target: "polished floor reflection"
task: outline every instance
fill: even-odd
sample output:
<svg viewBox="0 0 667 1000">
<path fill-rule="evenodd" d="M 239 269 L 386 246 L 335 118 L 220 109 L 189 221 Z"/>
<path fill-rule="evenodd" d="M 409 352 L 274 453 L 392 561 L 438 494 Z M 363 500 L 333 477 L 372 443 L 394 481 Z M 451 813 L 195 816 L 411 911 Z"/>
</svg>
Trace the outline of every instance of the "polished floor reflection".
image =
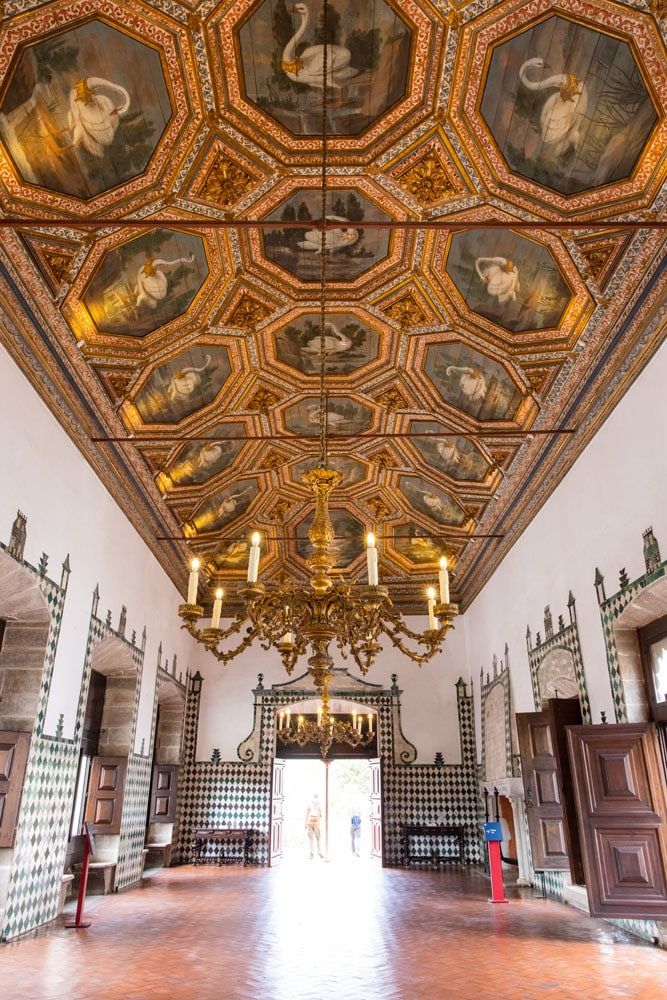
<svg viewBox="0 0 667 1000">
<path fill-rule="evenodd" d="M 139 890 L 89 901 L 90 930 L 68 931 L 59 922 L 24 940 L 0 947 L 0 996 L 13 1000 L 261 1000 L 400 1000 L 552 998 L 657 1000 L 667 981 L 667 953 L 633 939 L 620 930 L 563 905 L 525 895 L 506 906 L 493 907 L 487 902 L 488 882 L 471 870 L 419 871 L 383 870 L 364 860 L 350 859 L 347 863 L 302 862 L 275 869 L 203 868 L 183 867 L 157 873 Z"/>
</svg>

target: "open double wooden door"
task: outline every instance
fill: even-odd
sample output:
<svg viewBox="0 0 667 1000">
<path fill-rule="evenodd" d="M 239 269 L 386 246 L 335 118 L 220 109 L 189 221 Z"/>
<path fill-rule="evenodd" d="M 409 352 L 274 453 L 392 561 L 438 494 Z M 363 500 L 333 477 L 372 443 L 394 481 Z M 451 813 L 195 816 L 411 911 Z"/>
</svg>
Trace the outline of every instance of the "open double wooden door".
<svg viewBox="0 0 667 1000">
<path fill-rule="evenodd" d="M 284 813 L 284 772 L 285 760 L 274 759 L 273 765 L 270 824 L 269 861 L 270 866 L 277 866 L 283 860 L 283 835 Z"/>
<path fill-rule="evenodd" d="M 585 876 L 591 916 L 660 920 L 667 920 L 667 807 L 662 766 L 654 727 L 648 723 L 568 727 L 567 734 L 573 773 L 574 791 L 580 827 Z"/>
</svg>

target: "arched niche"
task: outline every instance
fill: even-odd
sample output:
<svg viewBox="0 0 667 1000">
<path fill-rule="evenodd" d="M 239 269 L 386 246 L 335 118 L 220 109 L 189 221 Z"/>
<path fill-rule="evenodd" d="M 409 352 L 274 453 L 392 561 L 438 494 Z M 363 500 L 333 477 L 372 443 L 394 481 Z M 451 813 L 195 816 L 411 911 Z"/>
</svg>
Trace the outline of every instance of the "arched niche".
<svg viewBox="0 0 667 1000">
<path fill-rule="evenodd" d="M 91 655 L 91 669 L 106 677 L 106 684 L 98 750 L 98 756 L 109 756 L 128 757 L 133 748 L 138 674 L 138 668 L 128 644 L 114 636 L 108 636 L 94 646 Z"/>
<path fill-rule="evenodd" d="M 575 663 L 573 653 L 565 647 L 556 647 L 545 654 L 536 669 L 538 687 L 542 703 L 551 698 L 579 698 L 579 691 L 575 669 Z"/>
<path fill-rule="evenodd" d="M 32 732 L 39 707 L 42 678 L 51 622 L 51 614 L 48 603 L 39 585 L 39 578 L 5 552 L 0 550 L 0 620 L 2 631 L 0 646 L 0 730 L 7 731 Z"/>
<path fill-rule="evenodd" d="M 172 679 L 158 679 L 157 696 L 157 712 L 154 751 L 154 763 L 176 765 L 180 763 L 180 754 L 184 720 L 185 700 L 184 688 Z"/>
</svg>

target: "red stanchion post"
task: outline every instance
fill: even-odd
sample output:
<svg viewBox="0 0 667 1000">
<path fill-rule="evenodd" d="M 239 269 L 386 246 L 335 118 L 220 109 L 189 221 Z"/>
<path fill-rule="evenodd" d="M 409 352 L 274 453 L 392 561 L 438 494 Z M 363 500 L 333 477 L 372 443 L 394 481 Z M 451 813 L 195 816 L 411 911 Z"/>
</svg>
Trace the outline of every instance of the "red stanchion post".
<svg viewBox="0 0 667 1000">
<path fill-rule="evenodd" d="M 84 902 L 86 893 L 90 860 L 94 847 L 94 842 L 92 834 L 91 824 L 86 823 L 85 828 L 85 842 L 78 896 L 76 914 L 74 922 L 70 922 L 65 925 L 68 929 L 74 929 L 91 927 L 90 921 L 86 922 L 82 920 L 84 907 Z"/>
<path fill-rule="evenodd" d="M 484 834 L 488 849 L 492 893 L 490 903 L 505 903 L 509 901 L 505 898 L 502 871 L 501 844 L 502 840 L 502 831 L 500 823 L 497 821 L 484 823 Z"/>
</svg>

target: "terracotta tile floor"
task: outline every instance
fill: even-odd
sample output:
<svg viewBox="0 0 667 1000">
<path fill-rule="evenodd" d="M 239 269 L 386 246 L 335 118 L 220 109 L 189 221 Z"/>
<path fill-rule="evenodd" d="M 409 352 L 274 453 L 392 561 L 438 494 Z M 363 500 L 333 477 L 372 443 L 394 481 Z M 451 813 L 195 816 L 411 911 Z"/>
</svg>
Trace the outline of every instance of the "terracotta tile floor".
<svg viewBox="0 0 667 1000">
<path fill-rule="evenodd" d="M 136 891 L 89 900 L 90 930 L 68 931 L 58 922 L 25 939 L 0 947 L 0 997 L 4 1000 L 167 1000 L 440 1000 L 508 1000 L 512 998 L 610 1000 L 632 997 L 653 1000 L 667 995 L 667 953 L 637 941 L 609 924 L 591 920 L 572 908 L 526 895 L 507 906 L 490 906 L 486 900 L 489 883 L 473 871 L 383 870 L 361 862 L 345 864 L 304 863 L 275 869 L 203 868 L 182 867 L 157 873 Z"/>
</svg>

